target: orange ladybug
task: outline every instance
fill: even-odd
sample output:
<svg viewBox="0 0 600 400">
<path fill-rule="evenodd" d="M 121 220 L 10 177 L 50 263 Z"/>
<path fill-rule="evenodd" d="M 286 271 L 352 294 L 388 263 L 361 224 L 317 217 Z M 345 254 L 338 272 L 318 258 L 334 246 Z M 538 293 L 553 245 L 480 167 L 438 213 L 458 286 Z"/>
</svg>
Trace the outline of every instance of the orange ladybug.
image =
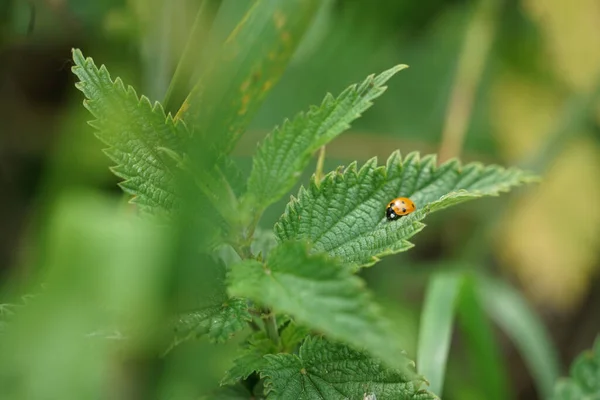
<svg viewBox="0 0 600 400">
<path fill-rule="evenodd" d="M 388 220 L 392 221 L 409 214 L 415 211 L 416 207 L 413 201 L 408 198 L 404 197 L 399 197 L 392 200 L 388 205 L 386 211 L 386 216 Z"/>
</svg>

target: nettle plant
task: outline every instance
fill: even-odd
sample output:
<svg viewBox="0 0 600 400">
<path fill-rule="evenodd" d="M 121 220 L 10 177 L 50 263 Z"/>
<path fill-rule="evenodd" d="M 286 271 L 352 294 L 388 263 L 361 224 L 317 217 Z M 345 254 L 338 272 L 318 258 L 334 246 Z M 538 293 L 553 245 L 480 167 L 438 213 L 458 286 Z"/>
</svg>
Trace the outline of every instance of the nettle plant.
<svg viewBox="0 0 600 400">
<path fill-rule="evenodd" d="M 401 346 L 401 340 L 356 271 L 374 265 L 383 257 L 411 249 L 409 239 L 424 228 L 423 220 L 431 213 L 468 200 L 499 194 L 534 178 L 526 172 L 475 163 L 462 166 L 456 159 L 438 166 L 434 155 L 422 156 L 414 152 L 404 156 L 395 150 L 382 165 L 374 158 L 359 166 L 356 161 L 322 176 L 319 170 L 287 205 L 269 237 L 257 229 L 263 211 L 292 190 L 315 152 L 342 133 L 386 90 L 385 83 L 406 66 L 400 65 L 350 86 L 336 97 L 327 94 L 322 103 L 275 128 L 258 146 L 249 176 L 245 180 L 228 155 L 246 125 L 247 114 L 234 111 L 247 106 L 238 92 L 222 94 L 234 107 L 226 123 L 231 134 L 215 138 L 206 133 L 226 122 L 211 117 L 209 92 L 199 105 L 188 99 L 175 118 L 118 79 L 112 80 L 105 66 L 97 68 L 92 60 L 75 49 L 73 71 L 79 79 L 78 88 L 86 95 L 85 106 L 93 115 L 98 137 L 109 146 L 105 153 L 116 163 L 112 170 L 124 180 L 119 184 L 144 213 L 172 215 L 181 212 L 182 190 L 175 183 L 179 175 L 206 200 L 195 214 L 214 218 L 214 235 L 199 246 L 205 254 L 222 254 L 225 247 L 236 251 L 222 265 L 226 277 L 218 295 L 212 295 L 201 308 L 178 317 L 174 345 L 190 337 L 206 336 L 213 342 L 223 342 L 238 334 L 247 335 L 230 369 L 224 372 L 222 394 L 231 399 L 265 398 L 274 399 L 435 399 L 436 395 L 427 390 L 426 378 L 417 374 Z M 386 205 L 397 196 L 409 197 L 417 206 L 417 210 L 392 222 L 386 218 Z M 201 128 L 193 125 L 199 116 L 211 121 Z M 189 107 L 200 110 L 190 119 Z M 203 153 L 193 149 L 209 149 Z"/>
</svg>

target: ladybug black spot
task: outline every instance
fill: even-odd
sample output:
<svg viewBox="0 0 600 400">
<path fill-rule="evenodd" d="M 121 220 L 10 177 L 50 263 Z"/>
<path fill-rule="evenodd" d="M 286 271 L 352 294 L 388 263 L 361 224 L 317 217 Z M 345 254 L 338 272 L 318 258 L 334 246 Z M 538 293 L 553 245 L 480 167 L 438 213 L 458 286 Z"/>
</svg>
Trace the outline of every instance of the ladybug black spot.
<svg viewBox="0 0 600 400">
<path fill-rule="evenodd" d="M 396 219 L 397 215 L 392 208 L 393 207 L 388 207 L 386 211 L 386 216 L 388 220 L 392 220 Z"/>
<path fill-rule="evenodd" d="M 406 208 L 402 208 L 402 212 L 405 213 L 406 212 Z"/>
</svg>

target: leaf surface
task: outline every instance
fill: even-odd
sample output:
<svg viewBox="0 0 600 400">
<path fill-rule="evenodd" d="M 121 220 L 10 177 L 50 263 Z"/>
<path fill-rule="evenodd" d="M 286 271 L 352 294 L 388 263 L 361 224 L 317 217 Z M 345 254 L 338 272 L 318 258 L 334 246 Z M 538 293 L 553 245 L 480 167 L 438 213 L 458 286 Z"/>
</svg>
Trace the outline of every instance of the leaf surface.
<svg viewBox="0 0 600 400">
<path fill-rule="evenodd" d="M 174 184 L 174 175 L 169 166 L 173 162 L 161 148 L 165 148 L 175 153 L 180 152 L 190 135 L 184 123 L 174 121 L 170 115 L 166 115 L 161 105 L 157 102 L 153 105 L 146 96 L 139 97 L 131 86 L 126 87 L 119 78 L 112 80 L 105 66 L 97 68 L 92 59 L 84 57 L 80 50 L 74 49 L 73 54 L 75 65 L 71 70 L 80 80 L 75 86 L 83 92 L 86 98 L 84 105 L 96 119 L 89 124 L 97 129 L 96 136 L 109 147 L 104 151 L 117 165 L 111 168 L 114 174 L 125 180 L 119 184 L 123 190 L 133 196 L 132 202 L 136 203 L 144 210 L 152 212 L 158 210 L 169 211 L 176 206 L 179 199 Z"/>
<path fill-rule="evenodd" d="M 194 337 L 205 335 L 213 342 L 218 343 L 222 343 L 228 340 L 238 332 L 242 330 L 247 326 L 247 322 L 252 319 L 245 300 L 238 298 L 231 298 L 222 302 L 204 307 L 198 310 L 180 315 L 175 325 L 174 329 L 176 333 L 176 337 L 169 350 L 179 344 Z"/>
<path fill-rule="evenodd" d="M 265 264 L 252 260 L 246 260 L 232 267 L 229 276 L 229 294 L 236 296 L 242 296 L 272 308 L 274 312 L 289 314 L 300 324 L 328 335 L 331 339 L 341 340 L 358 348 L 365 348 L 391 365 L 404 366 L 406 362 L 403 350 L 399 347 L 401 340 L 384 317 L 360 278 L 354 275 L 348 267 L 322 254 L 309 254 L 307 246 L 297 242 L 288 242 L 274 249 Z"/>
<path fill-rule="evenodd" d="M 284 214 L 275 225 L 275 232 L 280 241 L 305 240 L 312 244 L 312 251 L 325 253 L 358 266 L 370 266 L 383 256 L 408 250 L 413 246 L 408 240 L 425 227 L 421 221 L 430 213 L 465 201 L 484 196 L 495 196 L 523 183 L 537 180 L 530 174 L 514 168 L 506 169 L 495 165 L 487 166 L 475 163 L 462 166 L 457 160 L 452 160 L 437 167 L 435 156 L 420 157 L 417 153 L 410 153 L 403 160 L 397 150 L 388 159 L 386 165 L 378 166 L 376 157 L 368 161 L 359 169 L 354 162 L 345 170 L 341 168 L 328 174 L 319 183 L 313 178 L 307 188 L 302 187 L 297 197 L 288 204 Z M 387 221 L 385 214 L 387 204 L 396 197 L 409 197 L 417 205 L 417 211 L 394 221 Z"/>
<path fill-rule="evenodd" d="M 262 210 L 277 200 L 292 188 L 309 162 L 312 154 L 319 148 L 332 140 L 350 127 L 351 122 L 360 117 L 362 113 L 372 105 L 373 100 L 380 96 L 387 89 L 384 85 L 392 76 L 407 66 L 399 65 L 376 76 L 371 74 L 363 83 L 351 85 L 336 98 L 328 94 L 319 107 L 311 107 L 307 113 L 300 113 L 292 120 L 286 120 L 281 127 L 276 128 L 261 144 L 253 160 L 253 166 L 248 182 L 249 191 L 248 196 L 258 209 Z"/>
<path fill-rule="evenodd" d="M 287 354 L 269 355 L 265 356 L 267 363 L 261 374 L 265 379 L 265 386 L 269 399 L 293 400 L 310 399 L 324 399 L 331 400 L 375 398 L 379 400 L 393 399 L 398 400 L 431 400 L 438 399 L 434 394 L 420 388 L 425 381 L 421 378 L 408 376 L 399 370 L 387 368 L 364 352 L 354 350 L 347 346 L 327 341 L 321 338 L 308 337 L 300 349 L 299 355 Z"/>
</svg>

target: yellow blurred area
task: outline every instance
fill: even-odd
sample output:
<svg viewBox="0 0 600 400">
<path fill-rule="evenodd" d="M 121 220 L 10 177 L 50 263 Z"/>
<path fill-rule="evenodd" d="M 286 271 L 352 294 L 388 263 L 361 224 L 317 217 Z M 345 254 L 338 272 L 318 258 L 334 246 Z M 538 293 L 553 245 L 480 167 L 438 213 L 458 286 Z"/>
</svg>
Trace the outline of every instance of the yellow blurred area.
<svg viewBox="0 0 600 400">
<path fill-rule="evenodd" d="M 600 201 L 600 149 L 595 141 L 577 132 L 566 132 L 564 150 L 547 170 L 542 183 L 517 202 L 501 226 L 496 248 L 505 268 L 515 274 L 532 299 L 548 308 L 566 312 L 576 307 L 588 291 L 592 276 L 600 258 L 600 212 L 597 207 Z M 523 8 L 539 26 L 548 55 L 547 63 L 555 75 L 573 91 L 591 90 L 598 78 L 600 70 L 600 47 L 594 38 L 600 38 L 600 3 L 596 0 L 524 0 Z M 502 154 L 511 164 L 535 153 L 548 137 L 557 121 L 562 101 L 560 95 L 550 88 L 507 73 L 496 84 L 492 95 L 493 123 L 498 133 L 497 141 Z"/>
<path fill-rule="evenodd" d="M 498 149 L 508 164 L 513 164 L 534 153 L 546 139 L 556 121 L 556 116 L 560 109 L 563 100 L 561 96 L 546 85 L 536 83 L 521 75 L 506 72 L 502 76 L 495 85 L 492 93 L 491 108 L 491 121 L 498 135 L 496 139 Z"/>
<path fill-rule="evenodd" d="M 559 311 L 567 311 L 577 306 L 586 293 L 599 258 L 600 212 L 597 206 L 600 201 L 600 186 L 597 179 L 600 174 L 600 148 L 588 139 L 581 139 L 568 145 L 548 171 L 542 184 L 517 203 L 502 226 L 497 248 L 500 258 L 506 267 L 516 274 L 522 284 L 533 299 L 544 306 Z"/>
<path fill-rule="evenodd" d="M 523 5 L 525 10 L 538 25 L 544 37 L 549 55 L 549 61 L 558 76 L 574 89 L 584 90 L 593 85 L 600 69 L 600 47 L 597 40 L 600 36 L 600 25 L 598 21 L 600 17 L 600 2 L 596 0 L 524 0 Z"/>
</svg>

